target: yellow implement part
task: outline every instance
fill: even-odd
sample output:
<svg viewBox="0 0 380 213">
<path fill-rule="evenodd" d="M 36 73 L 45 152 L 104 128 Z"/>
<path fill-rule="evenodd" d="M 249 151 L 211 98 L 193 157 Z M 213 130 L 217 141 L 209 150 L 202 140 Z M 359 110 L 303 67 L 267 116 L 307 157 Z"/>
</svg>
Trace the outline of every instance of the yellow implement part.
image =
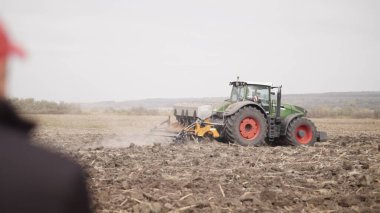
<svg viewBox="0 0 380 213">
<path fill-rule="evenodd" d="M 204 137 L 206 134 L 210 134 L 214 137 L 212 138 L 219 138 L 220 136 L 219 132 L 212 126 L 214 125 L 207 124 L 203 127 L 198 123 L 196 123 L 195 126 L 195 135 L 200 137 Z"/>
</svg>

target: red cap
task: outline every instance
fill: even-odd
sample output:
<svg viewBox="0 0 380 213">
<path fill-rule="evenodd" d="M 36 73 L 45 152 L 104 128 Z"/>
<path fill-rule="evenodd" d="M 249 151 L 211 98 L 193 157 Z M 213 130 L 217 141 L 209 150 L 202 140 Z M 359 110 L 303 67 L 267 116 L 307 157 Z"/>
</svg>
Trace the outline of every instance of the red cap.
<svg viewBox="0 0 380 213">
<path fill-rule="evenodd" d="M 11 42 L 8 37 L 5 30 L 0 20 L 0 61 L 1 59 L 5 59 L 8 57 L 6 56 L 14 55 L 24 58 L 25 56 L 25 52 L 19 47 Z"/>
</svg>

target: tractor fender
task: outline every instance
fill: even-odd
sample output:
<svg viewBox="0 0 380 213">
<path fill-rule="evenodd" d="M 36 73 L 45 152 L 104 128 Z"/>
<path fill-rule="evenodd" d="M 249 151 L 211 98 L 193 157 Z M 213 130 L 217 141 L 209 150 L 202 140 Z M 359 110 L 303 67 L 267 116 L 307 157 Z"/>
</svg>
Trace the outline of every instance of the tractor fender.
<svg viewBox="0 0 380 213">
<path fill-rule="evenodd" d="M 247 106 L 251 106 L 258 109 L 259 110 L 264 114 L 265 118 L 267 118 L 267 115 L 264 109 L 258 104 L 252 101 L 240 101 L 242 102 L 237 102 L 232 104 L 228 106 L 224 113 L 224 116 L 229 116 L 235 113 L 240 109 L 243 107 Z"/>
<path fill-rule="evenodd" d="M 295 113 L 297 114 L 292 114 L 287 116 L 286 118 L 281 121 L 281 135 L 286 135 L 286 132 L 289 125 L 294 119 L 304 116 L 304 114 L 302 113 Z"/>
</svg>

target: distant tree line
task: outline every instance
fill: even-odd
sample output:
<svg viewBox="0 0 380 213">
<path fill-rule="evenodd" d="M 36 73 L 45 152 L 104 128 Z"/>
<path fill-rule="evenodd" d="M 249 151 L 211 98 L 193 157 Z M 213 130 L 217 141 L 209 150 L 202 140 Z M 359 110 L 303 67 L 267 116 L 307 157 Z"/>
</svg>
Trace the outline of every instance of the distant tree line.
<svg viewBox="0 0 380 213">
<path fill-rule="evenodd" d="M 158 115 L 167 115 L 171 113 L 169 110 L 160 110 L 156 108 L 148 108 L 141 106 L 124 109 L 112 108 L 113 107 L 103 108 L 83 109 L 78 105 L 70 103 L 39 100 L 35 100 L 32 98 L 24 99 L 14 98 L 9 100 L 21 113 L 28 114 L 68 114 L 91 113 L 109 113 L 125 115 L 149 115 L 153 116 Z M 380 119 L 380 108 L 375 105 L 370 108 L 364 107 L 359 107 L 354 104 L 349 106 L 337 107 L 322 105 L 306 107 L 308 111 L 308 116 L 315 118 L 371 118 Z"/>
<path fill-rule="evenodd" d="M 284 95 L 284 103 L 287 103 L 300 106 L 307 109 L 310 117 L 323 118 L 321 117 L 330 118 L 371 118 L 380 119 L 380 92 L 349 92 L 345 93 L 335 93 L 315 94 L 293 95 Z"/>
<path fill-rule="evenodd" d="M 127 109 L 120 109 L 108 108 L 104 109 L 103 113 L 111 113 L 127 115 L 151 115 L 153 116 L 158 115 L 162 115 L 162 112 L 157 109 L 150 109 L 143 107 L 139 106 L 141 107 L 134 107 Z"/>
<path fill-rule="evenodd" d="M 10 99 L 10 100 L 13 106 L 20 112 L 26 114 L 76 114 L 81 113 L 81 109 L 78 105 L 66 103 L 64 102 L 57 102 L 41 100 L 34 100 L 33 98 L 23 99 L 15 98 Z"/>
<path fill-rule="evenodd" d="M 89 110 L 82 110 L 80 106 L 76 104 L 61 102 L 57 102 L 42 100 L 36 100 L 32 98 L 23 99 L 17 98 L 13 98 L 9 100 L 13 106 L 21 113 L 26 114 L 69 114 L 92 113 L 108 113 L 128 115 L 159 115 L 168 114 L 168 112 L 163 112 L 157 109 L 151 109 L 143 107 L 134 107 L 126 109 L 116 109 L 111 107 L 107 108 L 97 108 Z"/>
<path fill-rule="evenodd" d="M 380 119 L 380 109 L 358 108 L 360 107 L 335 107 L 320 106 L 316 107 L 313 107 L 307 110 L 309 111 L 308 115 L 311 117 L 318 118 L 359 118 L 357 119 L 364 118 L 369 118 Z"/>
</svg>

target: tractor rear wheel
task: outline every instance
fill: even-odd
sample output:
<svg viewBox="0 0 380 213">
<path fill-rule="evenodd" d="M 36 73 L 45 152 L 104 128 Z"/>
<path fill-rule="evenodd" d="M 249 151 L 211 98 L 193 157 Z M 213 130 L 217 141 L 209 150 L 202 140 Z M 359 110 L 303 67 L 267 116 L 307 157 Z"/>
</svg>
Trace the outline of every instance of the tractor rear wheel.
<svg viewBox="0 0 380 213">
<path fill-rule="evenodd" d="M 316 136 L 317 132 L 314 123 L 310 120 L 304 117 L 300 117 L 293 120 L 289 125 L 287 129 L 286 137 L 286 141 L 288 144 L 297 146 L 298 145 L 313 145 L 316 141 Z"/>
<path fill-rule="evenodd" d="M 264 141 L 266 137 L 267 133 L 267 122 L 263 114 L 258 109 L 251 107 L 244 107 L 239 109 L 236 113 L 226 118 L 225 127 L 225 136 L 228 141 L 233 143 L 235 142 L 241 145 L 246 146 L 252 146 L 261 145 Z"/>
</svg>

